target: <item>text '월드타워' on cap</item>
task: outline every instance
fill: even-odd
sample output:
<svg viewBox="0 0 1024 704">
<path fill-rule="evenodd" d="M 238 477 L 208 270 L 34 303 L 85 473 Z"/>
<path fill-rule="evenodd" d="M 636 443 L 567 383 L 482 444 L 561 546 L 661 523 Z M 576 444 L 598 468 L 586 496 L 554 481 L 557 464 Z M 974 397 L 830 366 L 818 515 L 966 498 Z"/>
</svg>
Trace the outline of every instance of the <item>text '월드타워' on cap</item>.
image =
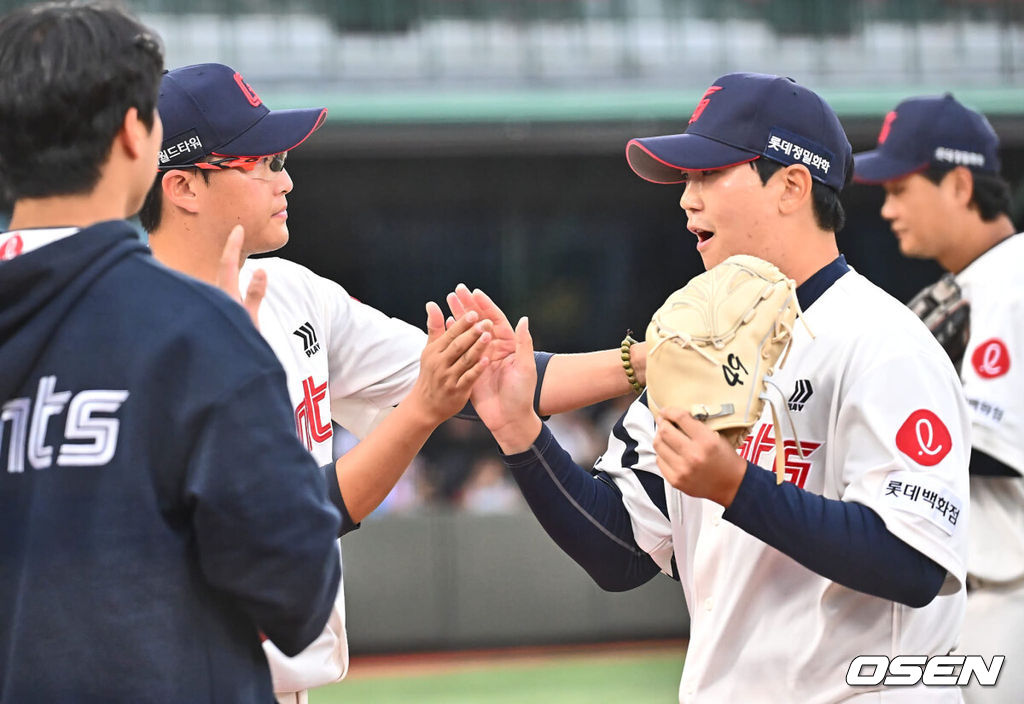
<svg viewBox="0 0 1024 704">
<path fill-rule="evenodd" d="M 256 92 L 237 71 L 223 64 L 205 63 L 178 68 L 165 73 L 161 83 L 158 107 L 164 130 L 164 138 L 159 155 L 159 168 L 165 169 L 194 164 L 207 156 L 253 157 L 273 155 L 293 149 L 323 124 L 327 112 L 325 108 L 308 108 L 271 111 L 262 101 Z"/>
</svg>

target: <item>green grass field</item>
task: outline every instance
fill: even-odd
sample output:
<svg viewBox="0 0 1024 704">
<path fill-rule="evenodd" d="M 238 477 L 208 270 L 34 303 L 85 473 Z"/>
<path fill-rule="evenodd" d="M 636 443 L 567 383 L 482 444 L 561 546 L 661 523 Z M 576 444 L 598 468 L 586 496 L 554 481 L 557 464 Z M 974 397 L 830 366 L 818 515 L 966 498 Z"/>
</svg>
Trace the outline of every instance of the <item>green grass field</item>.
<svg viewBox="0 0 1024 704">
<path fill-rule="evenodd" d="M 358 659 L 353 662 L 350 675 L 344 682 L 311 692 L 310 704 L 595 704 L 672 703 L 677 701 L 677 693 L 683 658 L 683 647 L 679 645 L 641 651 L 625 648 L 620 652 L 605 649 L 592 653 L 558 653 L 503 657 L 500 652 L 483 659 L 472 655 L 466 662 L 456 656 L 435 662 L 404 658 L 391 664 L 362 665 Z"/>
</svg>

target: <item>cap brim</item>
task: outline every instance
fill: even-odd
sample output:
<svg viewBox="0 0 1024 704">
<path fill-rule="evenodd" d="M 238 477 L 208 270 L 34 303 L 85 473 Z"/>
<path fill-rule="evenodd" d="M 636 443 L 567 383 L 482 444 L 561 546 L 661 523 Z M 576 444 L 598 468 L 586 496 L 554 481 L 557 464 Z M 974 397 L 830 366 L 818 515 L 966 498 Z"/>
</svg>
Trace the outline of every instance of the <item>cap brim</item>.
<svg viewBox="0 0 1024 704">
<path fill-rule="evenodd" d="M 752 161 L 759 155 L 693 133 L 632 139 L 627 143 L 626 156 L 628 164 L 637 175 L 650 182 L 662 184 L 673 184 L 685 181 L 685 171 L 714 170 Z"/>
<path fill-rule="evenodd" d="M 884 154 L 878 149 L 873 150 L 854 155 L 854 181 L 867 184 L 878 184 L 897 179 L 925 169 L 929 164 L 912 163 L 896 159 Z"/>
<path fill-rule="evenodd" d="M 322 125 L 326 117 L 327 108 L 305 108 L 297 109 L 270 111 L 239 136 L 218 148 L 215 153 L 221 156 L 265 156 L 291 150 L 298 146 Z"/>
</svg>

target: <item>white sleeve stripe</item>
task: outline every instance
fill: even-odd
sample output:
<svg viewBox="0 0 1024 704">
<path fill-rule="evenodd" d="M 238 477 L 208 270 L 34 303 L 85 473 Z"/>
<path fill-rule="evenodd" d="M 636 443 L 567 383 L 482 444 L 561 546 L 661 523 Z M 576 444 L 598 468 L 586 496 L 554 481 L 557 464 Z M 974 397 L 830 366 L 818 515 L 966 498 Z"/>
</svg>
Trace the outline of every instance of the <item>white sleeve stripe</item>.
<svg viewBox="0 0 1024 704">
<path fill-rule="evenodd" d="M 624 445 L 620 457 L 620 466 L 632 470 L 637 480 L 650 500 L 661 512 L 667 520 L 668 516 L 667 502 L 664 487 L 664 481 L 660 474 L 656 474 L 638 468 L 639 461 L 638 442 L 630 436 L 623 422 L 626 414 L 622 415 L 612 429 L 612 435 Z M 641 402 L 646 402 L 646 396 L 641 398 Z"/>
<path fill-rule="evenodd" d="M 606 454 L 597 461 L 596 469 L 607 474 L 622 494 L 622 500 L 629 513 L 636 544 L 653 558 L 665 574 L 673 575 L 678 573 L 671 563 L 674 556 L 672 522 L 667 514 L 667 488 L 660 472 L 649 439 L 652 433 L 653 418 L 642 397 L 633 403 L 620 420 L 622 431 L 610 433 Z M 636 466 L 629 466 L 630 459 Z"/>
</svg>

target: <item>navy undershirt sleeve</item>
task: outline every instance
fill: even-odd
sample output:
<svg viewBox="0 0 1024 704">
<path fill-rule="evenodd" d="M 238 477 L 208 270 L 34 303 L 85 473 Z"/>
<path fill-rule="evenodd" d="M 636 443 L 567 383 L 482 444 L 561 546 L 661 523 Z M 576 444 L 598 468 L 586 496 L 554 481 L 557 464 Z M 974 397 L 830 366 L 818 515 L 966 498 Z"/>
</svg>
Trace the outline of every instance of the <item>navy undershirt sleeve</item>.
<svg viewBox="0 0 1024 704">
<path fill-rule="evenodd" d="M 541 415 L 539 408 L 542 387 L 547 365 L 554 353 L 539 351 L 535 351 L 534 356 L 537 375 L 537 379 L 534 398 L 534 411 L 539 415 Z M 458 418 L 469 420 L 479 421 L 479 417 L 471 403 L 467 402 L 466 406 L 454 416 Z M 548 416 L 540 416 L 546 419 Z"/>
<path fill-rule="evenodd" d="M 324 475 L 328 497 L 331 502 L 339 511 L 341 515 L 341 523 L 338 532 L 338 538 L 360 527 L 361 523 L 355 523 L 351 517 L 345 505 L 341 494 L 340 487 L 337 480 L 336 465 L 333 463 L 320 467 Z"/>
<path fill-rule="evenodd" d="M 545 530 L 561 549 L 581 565 L 600 587 L 608 591 L 623 591 L 645 584 L 661 570 L 650 556 L 636 545 L 629 517 L 619 492 L 612 484 L 594 476 L 574 462 L 565 450 L 560 447 L 546 425 L 531 447 L 522 453 L 505 456 L 505 461 L 531 509 Z"/>
<path fill-rule="evenodd" d="M 888 531 L 881 516 L 862 504 L 831 499 L 804 490 L 788 482 L 776 485 L 775 474 L 749 462 L 746 472 L 735 498 L 722 516 L 746 532 L 782 552 L 816 573 L 849 588 L 917 608 L 927 605 L 938 593 L 947 574 L 944 568 Z"/>
</svg>

